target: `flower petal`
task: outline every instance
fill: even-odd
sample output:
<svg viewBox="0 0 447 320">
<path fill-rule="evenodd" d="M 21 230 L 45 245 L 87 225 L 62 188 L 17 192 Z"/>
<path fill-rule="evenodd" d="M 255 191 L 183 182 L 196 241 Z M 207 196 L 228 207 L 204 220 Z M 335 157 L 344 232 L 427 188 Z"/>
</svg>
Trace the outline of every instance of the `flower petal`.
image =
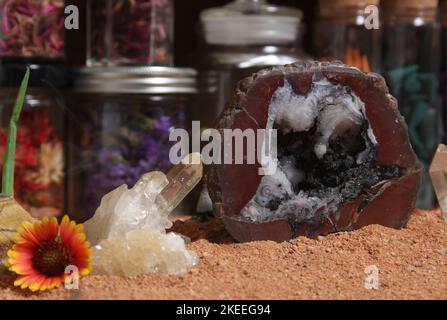
<svg viewBox="0 0 447 320">
<path fill-rule="evenodd" d="M 89 249 L 90 245 L 86 240 L 82 225 L 77 225 L 74 221 L 70 221 L 68 216 L 64 216 L 59 226 L 56 218 L 44 218 L 33 223 L 28 222 L 24 222 L 18 230 L 18 235 L 14 239 L 15 243 L 7 253 L 8 257 L 7 264 L 10 270 L 14 272 L 18 275 L 14 285 L 23 289 L 28 288 L 32 291 L 42 291 L 59 286 L 64 280 L 66 276 L 62 271 L 60 275 L 53 275 L 64 269 L 67 257 L 70 263 L 76 265 L 79 270 L 79 276 L 84 276 L 90 273 L 91 269 L 91 259 L 92 251 Z M 56 257 L 49 260 L 42 258 L 46 255 L 45 250 L 52 250 L 47 253 L 50 257 Z"/>
</svg>

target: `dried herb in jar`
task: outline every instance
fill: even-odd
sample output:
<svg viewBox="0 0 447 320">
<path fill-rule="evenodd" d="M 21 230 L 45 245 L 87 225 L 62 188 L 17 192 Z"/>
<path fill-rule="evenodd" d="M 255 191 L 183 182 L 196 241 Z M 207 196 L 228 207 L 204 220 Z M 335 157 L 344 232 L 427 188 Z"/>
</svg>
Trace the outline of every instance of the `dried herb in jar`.
<svg viewBox="0 0 447 320">
<path fill-rule="evenodd" d="M 173 13 L 171 0 L 96 0 L 90 2 L 91 9 L 90 18 L 90 57 L 92 64 L 102 63 L 107 64 L 133 64 L 172 65 L 172 23 Z"/>
<path fill-rule="evenodd" d="M 347 45 L 345 49 L 344 59 L 344 63 L 348 65 L 353 66 L 358 68 L 364 72 L 370 72 L 372 71 L 370 65 L 369 60 L 366 54 L 362 54 L 360 50 L 349 45 Z"/>
<path fill-rule="evenodd" d="M 411 143 L 417 155 L 427 169 L 440 141 L 441 133 L 440 120 L 439 81 L 439 27 L 437 21 L 437 0 L 411 1 L 391 1 L 387 0 L 382 3 L 384 9 L 383 22 L 383 58 L 384 74 L 389 85 L 391 94 L 396 97 L 399 109 L 407 123 Z M 431 208 L 434 204 L 434 190 L 427 170 L 425 170 L 422 180 L 422 184 L 417 201 L 418 208 Z"/>
<path fill-rule="evenodd" d="M 64 46 L 64 17 L 63 12 L 64 4 L 64 0 L 1 0 L 0 5 L 0 57 L 34 57 L 55 58 L 63 56 Z"/>
<path fill-rule="evenodd" d="M 63 212 L 64 196 L 63 190 L 64 184 L 64 154 L 63 141 L 50 119 L 50 114 L 48 110 L 40 108 L 27 108 L 22 111 L 20 123 L 17 133 L 17 146 L 15 157 L 14 194 L 17 201 L 35 217 L 40 217 L 44 215 L 56 216 Z M 6 142 L 7 130 L 0 129 L 0 159 L 3 158 Z"/>
<path fill-rule="evenodd" d="M 364 72 L 368 72 L 372 71 L 381 73 L 381 30 L 367 27 L 365 23 L 368 16 L 365 11 L 365 8 L 370 5 L 379 6 L 379 0 L 320 0 L 314 35 L 315 54 L 318 60 L 327 61 L 339 60 L 348 65 L 356 67 Z"/>
</svg>

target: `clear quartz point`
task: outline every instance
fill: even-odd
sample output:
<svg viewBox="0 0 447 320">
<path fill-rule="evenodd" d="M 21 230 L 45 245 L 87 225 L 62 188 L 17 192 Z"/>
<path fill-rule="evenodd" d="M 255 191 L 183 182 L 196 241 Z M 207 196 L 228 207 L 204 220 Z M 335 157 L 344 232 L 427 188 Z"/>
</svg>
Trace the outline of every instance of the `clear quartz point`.
<svg viewBox="0 0 447 320">
<path fill-rule="evenodd" d="M 170 212 L 191 192 L 201 179 L 203 174 L 203 167 L 201 161 L 201 157 L 199 153 L 192 153 L 185 157 L 180 163 L 176 165 L 168 172 L 166 176 L 169 182 L 167 186 L 161 191 L 159 197 L 157 197 L 157 203 L 162 210 Z"/>
<path fill-rule="evenodd" d="M 429 171 L 432 182 L 439 204 L 444 219 L 447 223 L 447 145 L 440 144 L 431 163 Z"/>
</svg>

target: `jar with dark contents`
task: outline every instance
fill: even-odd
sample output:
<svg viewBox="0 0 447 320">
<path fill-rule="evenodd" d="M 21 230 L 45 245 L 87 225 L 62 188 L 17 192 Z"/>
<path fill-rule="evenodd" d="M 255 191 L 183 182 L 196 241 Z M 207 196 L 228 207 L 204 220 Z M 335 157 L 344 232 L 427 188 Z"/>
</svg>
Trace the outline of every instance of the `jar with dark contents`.
<svg viewBox="0 0 447 320">
<path fill-rule="evenodd" d="M 64 102 L 60 86 L 65 82 L 65 74 L 59 69 L 33 65 L 31 69 L 31 75 L 17 131 L 17 142 L 15 160 L 14 196 L 17 201 L 36 218 L 41 218 L 45 216 L 60 216 L 64 211 L 65 164 L 64 141 L 64 123 L 63 118 Z M 11 113 L 17 94 L 17 90 L 26 67 L 19 65 L 3 65 L 0 70 L 0 81 L 2 85 L 0 89 L 0 163 L 3 158 Z"/>
<path fill-rule="evenodd" d="M 441 136 L 440 102 L 438 89 L 439 63 L 440 48 L 439 43 L 439 25 L 437 21 L 437 0 L 411 0 L 403 1 L 385 0 L 382 4 L 382 12 L 384 39 L 383 54 L 384 74 L 391 92 L 398 102 L 398 106 L 407 123 L 410 139 L 415 152 L 426 167 L 427 171 L 424 175 L 417 202 L 418 207 L 425 208 L 432 207 L 434 203 L 434 194 L 428 172 L 428 168 Z"/>
<path fill-rule="evenodd" d="M 137 67 L 131 68 L 118 67 L 114 68 L 84 68 L 81 72 L 73 93 L 77 103 L 71 106 L 71 118 L 69 122 L 68 171 L 69 212 L 79 221 L 83 221 L 92 216 L 99 205 L 102 196 L 121 185 L 126 183 L 130 188 L 144 174 L 150 171 L 158 170 L 166 173 L 173 165 L 169 158 L 170 147 L 177 142 L 169 141 L 170 132 L 175 128 L 188 129 L 188 110 L 196 92 L 195 71 L 191 69 L 186 69 L 159 67 Z M 190 210 L 185 208 L 179 210 Z"/>
<path fill-rule="evenodd" d="M 441 3 L 441 61 L 441 71 L 440 82 L 442 98 L 443 127 L 444 128 L 443 136 L 443 142 L 447 144 L 447 135 L 445 131 L 445 128 L 447 128 L 447 0 L 443 0 Z"/>
<path fill-rule="evenodd" d="M 92 66 L 142 65 L 171 66 L 173 62 L 173 0 L 90 0 L 88 6 L 87 47 L 87 65 Z"/>
<path fill-rule="evenodd" d="M 377 13 L 377 22 L 379 22 L 379 0 L 320 0 L 314 35 L 314 49 L 318 59 L 326 61 L 339 60 L 350 66 L 354 66 L 365 72 L 373 71 L 377 72 L 381 72 L 381 34 L 380 25 L 375 27 L 373 18 L 375 13 Z"/>
<path fill-rule="evenodd" d="M 47 0 L 43 1 L 29 0 L 1 0 L 0 5 L 0 57 L 4 60 L 28 60 L 33 58 L 43 60 L 52 59 L 59 59 L 63 57 L 65 48 L 64 9 L 65 5 L 63 0 Z"/>
</svg>

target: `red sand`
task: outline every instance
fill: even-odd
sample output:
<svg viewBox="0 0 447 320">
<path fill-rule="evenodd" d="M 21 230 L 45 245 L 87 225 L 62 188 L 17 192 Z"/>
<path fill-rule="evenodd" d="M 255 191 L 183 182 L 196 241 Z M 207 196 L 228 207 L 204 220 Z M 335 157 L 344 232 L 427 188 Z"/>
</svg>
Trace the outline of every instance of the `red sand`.
<svg viewBox="0 0 447 320">
<path fill-rule="evenodd" d="M 353 232 L 333 234 L 317 240 L 302 238 L 280 244 L 266 241 L 241 244 L 234 243 L 218 221 L 201 222 L 193 220 L 177 221 L 173 229 L 190 237 L 193 241 L 189 246 L 201 256 L 201 263 L 184 276 L 169 276 L 147 275 L 131 279 L 112 276 L 91 276 L 81 279 L 79 291 L 70 291 L 62 288 L 47 292 L 34 294 L 12 287 L 14 277 L 6 276 L 0 277 L 0 300 L 5 299 L 447 299 L 447 225 L 441 218 L 439 211 L 422 211 L 416 210 L 406 229 L 396 230 L 374 225 Z M 365 267 L 375 264 L 379 270 L 379 289 L 364 289 Z"/>
</svg>

